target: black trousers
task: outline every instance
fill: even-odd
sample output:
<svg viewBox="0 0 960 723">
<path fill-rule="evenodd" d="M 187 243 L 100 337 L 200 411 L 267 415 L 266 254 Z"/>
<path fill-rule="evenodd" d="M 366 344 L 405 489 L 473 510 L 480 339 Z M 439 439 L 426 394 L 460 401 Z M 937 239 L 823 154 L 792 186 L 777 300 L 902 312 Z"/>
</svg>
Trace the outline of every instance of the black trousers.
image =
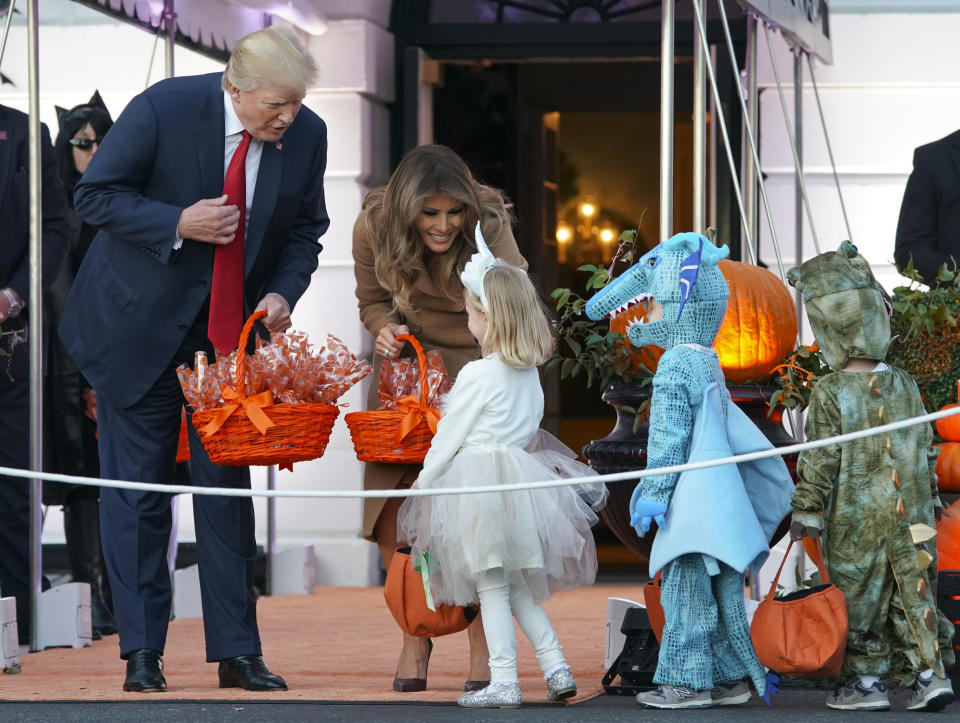
<svg viewBox="0 0 960 723">
<path fill-rule="evenodd" d="M 103 488 L 100 499 L 102 543 L 113 596 L 115 619 L 120 638 L 121 658 L 142 647 L 164 651 L 171 604 L 171 585 L 166 555 L 171 526 L 170 494 L 162 492 L 143 492 Z M 207 660 L 214 661 L 241 655 L 262 653 L 256 618 L 256 597 L 252 583 L 256 549 L 253 502 L 250 498 L 197 495 L 193 500 Z M 180 363 L 190 360 L 198 344 L 205 345 L 205 312 L 201 331 L 196 323 L 183 347 L 147 394 L 132 407 L 118 408 L 107 399 L 98 398 L 99 447 L 102 478 L 168 484 L 173 477 L 183 395 L 175 370 Z M 250 489 L 248 468 L 219 466 L 210 461 L 191 422 L 189 429 L 192 479 L 197 486 Z"/>
<path fill-rule="evenodd" d="M 16 598 L 18 626 L 21 642 L 28 639 L 31 619 L 29 569 L 29 479 L 0 476 L 0 596 Z M 25 341 L 15 346 L 8 357 L 10 336 L 0 340 L 0 439 L 0 466 L 29 470 L 30 464 L 29 419 L 29 346 Z M 4 324 L 4 332 L 12 328 L 14 324 Z"/>
</svg>

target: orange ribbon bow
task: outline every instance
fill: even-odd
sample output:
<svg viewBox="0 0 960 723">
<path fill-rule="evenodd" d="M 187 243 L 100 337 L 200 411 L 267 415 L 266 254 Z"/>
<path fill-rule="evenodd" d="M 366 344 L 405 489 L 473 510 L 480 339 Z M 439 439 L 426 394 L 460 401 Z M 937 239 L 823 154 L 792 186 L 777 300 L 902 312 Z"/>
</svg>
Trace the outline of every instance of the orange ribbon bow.
<svg viewBox="0 0 960 723">
<path fill-rule="evenodd" d="M 424 418 L 433 433 L 437 432 L 437 424 L 442 414 L 436 409 L 421 403 L 417 397 L 409 395 L 397 400 L 397 410 L 405 414 L 397 432 L 397 441 L 398 445 Z"/>
<path fill-rule="evenodd" d="M 222 397 L 228 403 L 218 410 L 210 422 L 203 427 L 203 432 L 206 437 L 215 433 L 237 409 L 242 406 L 248 418 L 261 434 L 266 434 L 267 430 L 275 425 L 262 409 L 273 405 L 273 396 L 271 391 L 267 390 L 253 396 L 241 398 L 234 388 L 226 385 L 221 388 Z"/>
</svg>

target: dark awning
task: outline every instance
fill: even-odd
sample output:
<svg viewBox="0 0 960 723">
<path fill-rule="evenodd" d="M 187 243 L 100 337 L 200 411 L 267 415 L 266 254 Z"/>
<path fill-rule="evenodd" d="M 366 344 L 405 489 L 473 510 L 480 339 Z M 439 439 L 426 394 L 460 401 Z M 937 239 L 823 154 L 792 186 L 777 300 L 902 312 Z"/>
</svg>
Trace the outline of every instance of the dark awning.
<svg viewBox="0 0 960 723">
<path fill-rule="evenodd" d="M 281 18 L 313 34 L 320 34 L 325 26 L 325 16 L 314 8 L 312 0 L 288 0 L 282 3 L 269 0 L 175 0 L 173 7 L 176 17 L 176 42 L 215 59 L 226 60 L 236 41 L 247 34 L 271 25 L 274 18 Z M 162 32 L 163 0 L 73 0 L 78 3 L 135 25 L 151 33 Z"/>
</svg>

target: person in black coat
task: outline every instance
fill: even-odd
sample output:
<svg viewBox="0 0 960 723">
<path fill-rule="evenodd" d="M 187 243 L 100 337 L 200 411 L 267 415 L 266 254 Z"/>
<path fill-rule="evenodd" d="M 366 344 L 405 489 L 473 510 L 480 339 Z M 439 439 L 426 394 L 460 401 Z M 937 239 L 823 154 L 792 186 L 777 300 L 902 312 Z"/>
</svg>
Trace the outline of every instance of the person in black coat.
<svg viewBox="0 0 960 723">
<path fill-rule="evenodd" d="M 100 470 L 97 448 L 95 392 L 78 371 L 56 334 L 73 280 L 97 229 L 82 221 L 73 209 L 73 191 L 114 121 L 97 91 L 88 102 L 68 110 L 57 106 L 59 132 L 54 144 L 59 174 L 66 190 L 71 234 L 66 264 L 45 295 L 45 328 L 51 331 L 44 397 L 45 470 L 52 472 L 99 478 Z M 101 549 L 99 515 L 99 487 L 45 482 L 43 489 L 44 504 L 63 506 L 66 547 L 73 582 L 87 582 L 91 589 L 92 632 L 94 640 L 116 632 L 113 616 L 110 589 Z"/>
<path fill-rule="evenodd" d="M 960 263 L 960 130 L 941 139 L 915 149 L 913 169 L 908 179 L 903 198 L 896 234 L 894 257 L 898 268 L 905 269 L 912 259 L 913 265 L 927 284 L 935 285 L 939 268 L 945 264 L 950 269 L 955 269 Z"/>
<path fill-rule="evenodd" d="M 0 240 L 0 466 L 23 469 L 30 468 L 30 420 L 29 346 L 26 342 L 28 328 L 30 275 L 29 231 L 30 215 L 28 117 L 22 112 L 0 105 L 0 226 L 3 230 Z M 22 643 L 28 641 L 31 625 L 29 566 L 29 484 L 26 479 L 0 476 L 0 595 L 16 597 L 19 636 Z M 59 273 L 65 257 L 69 234 L 66 201 L 47 127 L 41 126 L 42 173 L 42 283 L 46 290 Z"/>
</svg>

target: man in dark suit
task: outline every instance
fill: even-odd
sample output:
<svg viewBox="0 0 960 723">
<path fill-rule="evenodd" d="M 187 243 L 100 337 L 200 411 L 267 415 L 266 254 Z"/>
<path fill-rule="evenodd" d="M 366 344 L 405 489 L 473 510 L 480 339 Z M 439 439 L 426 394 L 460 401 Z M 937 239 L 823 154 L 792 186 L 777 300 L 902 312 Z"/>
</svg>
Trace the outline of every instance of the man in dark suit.
<svg viewBox="0 0 960 723">
<path fill-rule="evenodd" d="M 0 104 L 0 283 L 0 466 L 24 469 L 30 468 L 29 407 L 29 346 L 26 342 L 29 313 L 30 262 L 29 245 L 29 174 L 28 115 Z M 0 595 L 16 597 L 18 630 L 21 642 L 28 641 L 31 621 L 29 566 L 29 488 L 27 479 L 0 477 Z M 69 234 L 66 201 L 47 127 L 41 125 L 42 243 L 42 283 L 46 289 L 56 278 L 66 257 Z"/>
<path fill-rule="evenodd" d="M 325 123 L 300 103 L 316 74 L 315 62 L 288 28 L 271 27 L 239 41 L 223 74 L 175 78 L 158 83 L 132 100 L 114 125 L 75 190 L 75 209 L 85 221 L 100 228 L 75 279 L 60 331 L 70 355 L 97 392 L 102 477 L 164 484 L 173 478 L 182 396 L 175 369 L 193 361 L 196 350 L 224 353 L 234 350 L 245 315 L 263 309 L 268 331 L 288 329 L 290 313 L 317 267 L 318 241 L 329 225 L 322 194 L 327 145 Z M 169 494 L 104 489 L 101 496 L 102 541 L 113 595 L 122 658 L 127 660 L 124 691 L 166 690 L 161 664 L 172 595 L 165 557 L 171 522 Z M 219 686 L 259 690 L 286 689 L 284 680 L 270 672 L 262 660 L 252 576 L 256 549 L 253 506 L 249 498 L 196 495 L 194 506 L 207 661 L 219 661 Z M 250 488 L 249 470 L 239 467 L 220 467 L 211 462 L 191 424 L 190 445 L 193 478 L 200 486 Z"/>
<path fill-rule="evenodd" d="M 897 266 L 902 270 L 911 260 L 925 282 L 934 286 L 940 266 L 946 263 L 947 269 L 955 269 L 960 263 L 960 130 L 941 139 L 916 148 L 914 155 L 914 166 L 906 185 L 897 228 L 894 255 Z"/>
</svg>

